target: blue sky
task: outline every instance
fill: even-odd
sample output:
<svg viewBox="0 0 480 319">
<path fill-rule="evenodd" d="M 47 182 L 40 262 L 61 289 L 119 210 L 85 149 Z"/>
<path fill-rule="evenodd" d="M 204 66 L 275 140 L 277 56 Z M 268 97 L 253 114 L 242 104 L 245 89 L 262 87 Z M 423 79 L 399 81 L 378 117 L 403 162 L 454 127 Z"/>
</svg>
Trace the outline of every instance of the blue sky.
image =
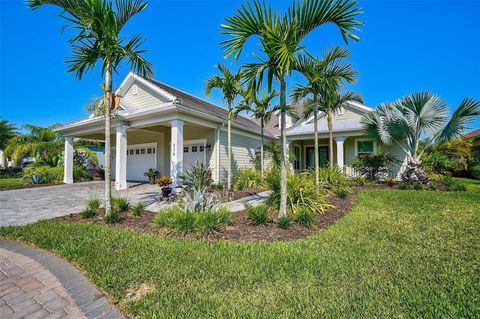
<svg viewBox="0 0 480 319">
<path fill-rule="evenodd" d="M 352 53 L 351 62 L 359 72 L 359 79 L 352 88 L 362 94 L 368 106 L 374 106 L 416 91 L 428 90 L 441 96 L 450 106 L 451 110 L 458 106 L 464 96 L 480 99 L 480 28 L 478 21 L 480 2 L 474 1 L 360 1 L 364 14 L 360 17 L 365 23 L 360 33 L 361 41 L 348 46 Z M 80 81 L 66 71 L 65 61 L 70 51 L 67 41 L 71 33 L 59 31 L 65 22 L 54 15 L 60 11 L 52 6 L 30 11 L 21 0 L 0 0 L 0 116 L 20 125 L 27 123 L 42 125 L 72 121 L 87 116 L 83 107 L 89 98 L 100 95 L 99 83 L 103 82 L 98 69 L 86 76 Z M 215 63 L 225 63 L 237 68 L 243 60 L 252 59 L 247 49 L 244 53 L 243 59 L 235 64 L 224 60 L 222 52 L 218 43 L 226 37 L 221 35 L 219 25 L 239 7 L 240 1 L 150 1 L 147 9 L 136 17 L 125 27 L 126 35 L 141 33 L 147 40 L 143 47 L 150 50 L 145 56 L 155 65 L 155 78 L 201 97 L 205 97 L 203 90 L 205 80 L 215 73 Z M 335 27 L 326 25 L 316 30 L 304 41 L 311 54 L 320 55 L 326 47 L 343 43 Z M 124 65 L 114 80 L 114 86 L 118 85 L 129 69 Z M 291 1 L 270 1 L 275 8 L 284 9 Z M 222 105 L 221 96 L 214 94 L 209 100 Z M 302 78 L 296 74 L 290 80 L 289 87 Z M 470 127 L 480 128 L 480 118 Z M 248 48 L 254 48 L 254 43 L 250 43 Z"/>
</svg>

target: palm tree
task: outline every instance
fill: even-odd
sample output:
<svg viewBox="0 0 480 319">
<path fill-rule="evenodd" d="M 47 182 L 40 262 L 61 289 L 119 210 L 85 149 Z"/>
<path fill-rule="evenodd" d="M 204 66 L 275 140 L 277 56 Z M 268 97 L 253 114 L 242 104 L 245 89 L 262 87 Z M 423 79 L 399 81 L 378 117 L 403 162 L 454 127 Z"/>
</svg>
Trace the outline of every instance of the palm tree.
<svg viewBox="0 0 480 319">
<path fill-rule="evenodd" d="M 4 149 L 7 145 L 8 141 L 16 136 L 17 132 L 16 134 L 17 129 L 15 125 L 7 120 L 4 120 L 0 119 L 0 149 Z"/>
<path fill-rule="evenodd" d="M 285 14 L 280 14 L 264 2 L 256 0 L 241 7 L 233 17 L 226 18 L 227 25 L 222 23 L 223 33 L 231 37 L 221 43 L 226 58 L 231 57 L 238 59 L 247 40 L 255 35 L 259 37 L 261 47 L 260 51 L 265 58 L 258 57 L 259 63 L 250 63 L 245 65 L 245 76 L 252 85 L 257 88 L 262 84 L 265 72 L 269 89 L 271 89 L 274 78 L 280 85 L 280 107 L 281 153 L 281 187 L 279 217 L 286 216 L 287 212 L 286 198 L 287 192 L 287 166 L 286 119 L 287 104 L 286 97 L 286 78 L 294 69 L 299 54 L 303 52 L 302 40 L 312 31 L 323 24 L 332 23 L 338 27 L 345 41 L 349 38 L 359 40 L 353 33 L 361 23 L 354 18 L 362 12 L 356 6 L 356 1 L 350 0 L 310 0 L 296 1 L 290 6 Z"/>
<path fill-rule="evenodd" d="M 305 56 L 299 58 L 297 70 L 302 73 L 307 80 L 306 85 L 299 85 L 293 90 L 292 97 L 294 103 L 298 103 L 304 99 L 304 117 L 308 118 L 313 115 L 314 125 L 314 163 L 316 188 L 319 188 L 319 173 L 318 126 L 319 99 L 328 91 L 337 88 L 338 84 L 344 81 L 351 83 L 355 80 L 356 71 L 352 70 L 351 65 L 342 61 L 350 55 L 347 49 L 340 47 L 335 47 L 324 52 L 322 60 Z M 330 150 L 332 150 L 332 145 L 330 145 Z"/>
<path fill-rule="evenodd" d="M 329 135 L 329 163 L 330 167 L 334 167 L 333 154 L 333 115 L 350 102 L 356 102 L 363 103 L 363 99 L 358 93 L 351 91 L 341 92 L 339 87 L 333 88 L 326 91 L 325 94 L 320 96 L 319 105 L 319 110 L 325 114 L 327 118 L 327 123 Z"/>
<path fill-rule="evenodd" d="M 217 64 L 217 67 L 221 74 L 221 76 L 217 75 L 212 76 L 206 83 L 205 90 L 206 94 L 210 95 L 213 89 L 217 89 L 222 92 L 224 100 L 227 105 L 228 110 L 227 117 L 227 135 L 228 133 L 227 142 L 227 154 L 228 158 L 227 171 L 227 189 L 231 190 L 232 170 L 232 157 L 231 134 L 231 122 L 233 115 L 233 105 L 237 97 L 241 95 L 243 90 L 241 83 L 242 77 L 242 72 L 238 71 L 235 73 L 231 72 L 227 67 Z"/>
<path fill-rule="evenodd" d="M 424 182 L 428 181 L 421 166 L 421 157 L 423 153 L 432 144 L 451 140 L 462 136 L 462 132 L 465 126 L 472 122 L 480 113 L 480 102 L 469 98 L 465 98 L 449 119 L 447 104 L 437 96 L 429 92 L 411 94 L 402 98 L 391 104 L 382 104 L 374 111 L 364 115 L 361 122 L 365 126 L 367 134 L 373 139 L 388 145 L 395 144 L 402 148 L 407 157 L 407 167 L 401 178 L 408 182 Z M 426 144 L 420 149 L 421 140 Z"/>
<path fill-rule="evenodd" d="M 139 0 L 117 0 L 114 6 L 111 0 L 28 0 L 28 5 L 33 9 L 50 4 L 58 7 L 64 11 L 59 15 L 68 22 L 70 27 L 79 32 L 68 41 L 72 47 L 72 56 L 67 62 L 69 68 L 68 72 L 75 72 L 78 79 L 81 79 L 85 72 L 93 70 L 98 61 L 101 61 L 102 76 L 106 77 L 103 85 L 105 105 L 112 106 L 112 73 L 117 71 L 119 64 L 123 61 L 127 61 L 135 71 L 148 78 L 153 77 L 153 66 L 141 56 L 146 52 L 140 48 L 144 40 L 139 34 L 128 39 L 120 34 L 125 24 L 134 16 L 146 8 L 147 4 Z M 111 212 L 111 148 L 111 108 L 106 106 L 105 111 L 105 213 L 107 217 Z"/>
<path fill-rule="evenodd" d="M 261 131 L 260 161 L 261 175 L 262 181 L 264 177 L 264 128 L 265 124 L 269 121 L 271 117 L 273 112 L 277 108 L 271 108 L 271 101 L 279 95 L 275 90 L 268 92 L 264 89 L 261 96 L 258 97 L 254 90 L 248 90 L 246 94 L 244 94 L 243 100 L 239 104 L 234 111 L 235 115 L 237 115 L 241 112 L 244 111 L 253 113 L 254 118 L 260 121 Z"/>
</svg>

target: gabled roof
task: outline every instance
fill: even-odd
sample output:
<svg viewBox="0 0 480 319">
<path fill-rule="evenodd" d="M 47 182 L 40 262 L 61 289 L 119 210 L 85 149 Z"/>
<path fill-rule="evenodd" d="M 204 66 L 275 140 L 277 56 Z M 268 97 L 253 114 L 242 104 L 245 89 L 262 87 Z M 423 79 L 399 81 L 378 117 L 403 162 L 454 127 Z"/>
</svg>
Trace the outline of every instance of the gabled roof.
<svg viewBox="0 0 480 319">
<path fill-rule="evenodd" d="M 478 129 L 473 131 L 472 131 L 464 135 L 465 138 L 471 138 L 480 137 L 480 129 Z"/>
</svg>

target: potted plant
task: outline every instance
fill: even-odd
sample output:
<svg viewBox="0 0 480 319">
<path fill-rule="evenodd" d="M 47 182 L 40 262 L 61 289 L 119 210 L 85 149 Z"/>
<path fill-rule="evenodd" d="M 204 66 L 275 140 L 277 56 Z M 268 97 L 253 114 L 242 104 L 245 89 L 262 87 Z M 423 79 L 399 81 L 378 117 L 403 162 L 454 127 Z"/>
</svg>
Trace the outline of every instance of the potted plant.
<svg viewBox="0 0 480 319">
<path fill-rule="evenodd" d="M 164 197 L 168 197 L 172 191 L 172 189 L 170 186 L 172 183 L 173 182 L 171 178 L 167 176 L 160 176 L 157 180 L 156 182 L 162 190 L 162 196 Z"/>
<path fill-rule="evenodd" d="M 150 168 L 144 173 L 144 177 L 145 176 L 149 178 L 149 184 L 155 184 L 156 178 L 158 176 L 159 172 L 156 170 L 152 168 Z"/>
</svg>

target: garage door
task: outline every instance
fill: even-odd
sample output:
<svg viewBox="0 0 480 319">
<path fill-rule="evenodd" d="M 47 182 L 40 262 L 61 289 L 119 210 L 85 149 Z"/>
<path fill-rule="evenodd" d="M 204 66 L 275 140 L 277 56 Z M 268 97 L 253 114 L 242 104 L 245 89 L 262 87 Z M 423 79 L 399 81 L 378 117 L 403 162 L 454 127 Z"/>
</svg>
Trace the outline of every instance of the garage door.
<svg viewBox="0 0 480 319">
<path fill-rule="evenodd" d="M 143 174 L 150 168 L 156 168 L 156 144 L 141 144 L 137 145 L 127 145 L 127 180 L 132 181 L 146 181 L 147 179 Z M 112 176 L 115 176 L 115 151 L 113 151 L 112 162 Z"/>
<path fill-rule="evenodd" d="M 205 163 L 205 146 L 204 142 L 200 142 L 202 143 L 185 143 L 184 146 L 184 152 L 183 157 L 184 165 L 184 169 L 189 167 L 194 164 L 195 164 L 196 161 L 202 162 L 200 163 Z"/>
</svg>

